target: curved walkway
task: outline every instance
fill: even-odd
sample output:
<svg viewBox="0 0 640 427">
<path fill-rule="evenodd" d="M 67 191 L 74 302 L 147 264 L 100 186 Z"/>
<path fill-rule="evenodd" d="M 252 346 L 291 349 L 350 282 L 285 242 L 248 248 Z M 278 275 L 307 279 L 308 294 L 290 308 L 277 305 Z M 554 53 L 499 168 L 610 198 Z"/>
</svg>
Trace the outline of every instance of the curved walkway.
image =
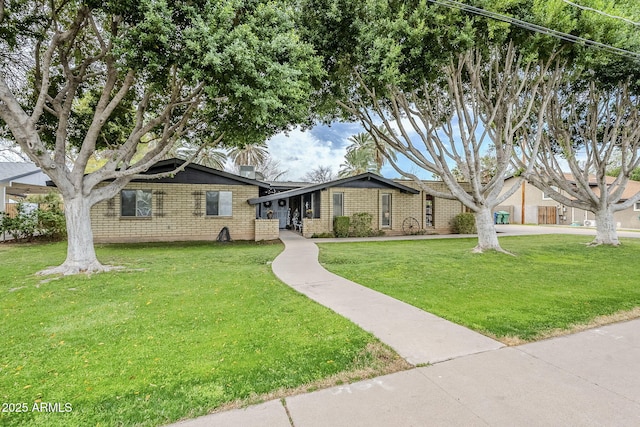
<svg viewBox="0 0 640 427">
<path fill-rule="evenodd" d="M 415 365 L 441 362 L 458 357 L 497 349 L 503 347 L 501 343 L 388 296 L 355 283 L 327 271 L 318 263 L 318 248 L 312 240 L 306 239 L 294 232 L 282 230 L 279 237 L 285 243 L 285 250 L 273 261 L 272 268 L 277 277 L 285 283 L 312 299 L 354 322 L 392 348 L 408 362 Z"/>
</svg>

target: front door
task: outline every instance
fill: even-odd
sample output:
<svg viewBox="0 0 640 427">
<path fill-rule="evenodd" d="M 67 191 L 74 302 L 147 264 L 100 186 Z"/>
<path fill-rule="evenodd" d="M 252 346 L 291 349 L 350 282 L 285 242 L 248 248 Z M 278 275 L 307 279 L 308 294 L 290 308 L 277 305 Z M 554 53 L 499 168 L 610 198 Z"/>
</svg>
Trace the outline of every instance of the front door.
<svg viewBox="0 0 640 427">
<path fill-rule="evenodd" d="M 275 204 L 274 214 L 274 218 L 279 218 L 279 229 L 285 229 L 287 225 L 288 219 L 288 199 L 279 199 Z"/>
</svg>

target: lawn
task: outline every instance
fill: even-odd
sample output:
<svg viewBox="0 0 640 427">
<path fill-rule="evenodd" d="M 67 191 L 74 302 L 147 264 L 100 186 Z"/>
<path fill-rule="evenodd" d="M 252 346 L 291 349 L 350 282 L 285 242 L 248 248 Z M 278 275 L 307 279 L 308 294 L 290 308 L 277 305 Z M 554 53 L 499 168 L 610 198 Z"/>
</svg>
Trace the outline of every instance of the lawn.
<svg viewBox="0 0 640 427">
<path fill-rule="evenodd" d="M 383 348 L 371 335 L 279 282 L 271 272 L 270 263 L 283 248 L 278 244 L 232 243 L 227 245 L 214 243 L 108 245 L 96 248 L 103 263 L 127 266 L 127 271 L 45 280 L 32 274 L 46 266 L 61 264 L 66 248 L 64 243 L 35 245 L 0 244 L 0 396 L 3 406 L 0 416 L 0 425 L 56 426 L 83 425 L 159 425 L 183 418 L 201 415 L 229 404 L 259 401 L 263 396 L 276 397 L 300 386 L 313 387 L 380 374 L 396 361 L 398 356 Z M 41 408 L 55 411 L 46 413 L 33 410 Z"/>
<path fill-rule="evenodd" d="M 457 323 L 510 343 L 534 340 L 590 323 L 594 318 L 640 307 L 640 287 L 638 281 L 638 262 L 640 258 L 640 239 L 622 239 L 622 247 L 585 247 L 591 239 L 583 236 L 549 235 L 542 236 L 501 237 L 502 247 L 516 255 L 512 256 L 498 253 L 474 254 L 470 250 L 476 243 L 476 239 L 448 239 L 354 243 L 329 243 L 320 245 L 320 261 L 327 269 L 349 279 Z"/>
</svg>

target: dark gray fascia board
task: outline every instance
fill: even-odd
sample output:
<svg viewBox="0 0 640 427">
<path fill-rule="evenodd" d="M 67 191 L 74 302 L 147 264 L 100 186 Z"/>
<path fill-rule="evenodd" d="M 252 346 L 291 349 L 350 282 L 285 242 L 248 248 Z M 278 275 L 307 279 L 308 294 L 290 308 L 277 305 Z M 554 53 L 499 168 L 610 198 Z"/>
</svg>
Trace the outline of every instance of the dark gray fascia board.
<svg viewBox="0 0 640 427">
<path fill-rule="evenodd" d="M 284 198 L 297 196 L 333 187 L 339 187 L 354 181 L 367 180 L 373 180 L 383 184 L 390 188 L 394 188 L 406 193 L 415 194 L 419 194 L 420 191 L 406 186 L 372 173 L 366 173 L 358 175 L 318 184 L 313 184 L 305 187 L 299 188 L 255 198 L 249 199 L 248 203 L 252 205 L 258 204 L 263 202 L 272 201 Z"/>
</svg>

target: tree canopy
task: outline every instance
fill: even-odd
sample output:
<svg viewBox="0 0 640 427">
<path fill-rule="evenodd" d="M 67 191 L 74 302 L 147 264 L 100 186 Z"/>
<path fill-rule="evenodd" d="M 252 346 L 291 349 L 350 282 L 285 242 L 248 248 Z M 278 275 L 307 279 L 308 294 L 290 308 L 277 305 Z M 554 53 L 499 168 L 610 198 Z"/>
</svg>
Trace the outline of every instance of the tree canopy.
<svg viewBox="0 0 640 427">
<path fill-rule="evenodd" d="M 306 38 L 317 45 L 329 70 L 322 94 L 326 100 L 336 100 L 343 110 L 326 112 L 361 122 L 377 142 L 383 141 L 396 150 L 398 156 L 441 177 L 451 192 L 439 197 L 455 197 L 476 214 L 476 219 L 487 225 L 479 228 L 479 248 L 498 248 L 497 239 L 481 238 L 492 230 L 486 211 L 496 206 L 515 150 L 521 141 L 533 142 L 537 148 L 544 130 L 545 106 L 565 70 L 574 88 L 583 88 L 593 84 L 604 87 L 615 87 L 622 79 L 631 79 L 631 90 L 637 90 L 640 79 L 640 32 L 632 20 L 640 18 L 640 5 L 632 1 L 582 0 L 579 5 L 566 0 L 412 0 L 408 1 L 366 0 L 355 6 L 344 0 L 302 0 L 310 15 Z M 482 157 L 490 146 L 496 147 L 497 173 L 488 180 L 482 174 Z M 401 128 L 398 137 L 385 138 L 375 130 L 381 122 L 390 129 Z M 467 193 L 450 172 L 456 165 L 472 189 Z M 505 78 L 512 79 L 517 87 L 511 88 L 499 81 L 503 68 Z M 390 159 L 403 176 L 417 178 Z M 533 166 L 531 160 L 523 169 L 528 170 Z M 506 45 L 513 50 L 504 56 Z"/>
<path fill-rule="evenodd" d="M 134 177 L 165 156 L 178 141 L 216 146 L 223 139 L 227 145 L 259 144 L 272 135 L 296 125 L 310 123 L 309 94 L 324 72 L 312 46 L 302 40 L 297 28 L 295 4 L 287 1 L 231 0 L 216 1 L 174 2 L 150 0 L 101 2 L 14 0 L 2 2 L 0 52 L 0 118 L 22 150 L 49 175 L 65 199 L 69 240 L 68 264 L 77 265 L 62 272 L 99 267 L 92 249 L 92 236 L 88 217 L 90 207 L 100 201 L 112 197 Z M 87 165 L 98 150 L 107 161 L 97 169 L 85 175 Z"/>
</svg>

